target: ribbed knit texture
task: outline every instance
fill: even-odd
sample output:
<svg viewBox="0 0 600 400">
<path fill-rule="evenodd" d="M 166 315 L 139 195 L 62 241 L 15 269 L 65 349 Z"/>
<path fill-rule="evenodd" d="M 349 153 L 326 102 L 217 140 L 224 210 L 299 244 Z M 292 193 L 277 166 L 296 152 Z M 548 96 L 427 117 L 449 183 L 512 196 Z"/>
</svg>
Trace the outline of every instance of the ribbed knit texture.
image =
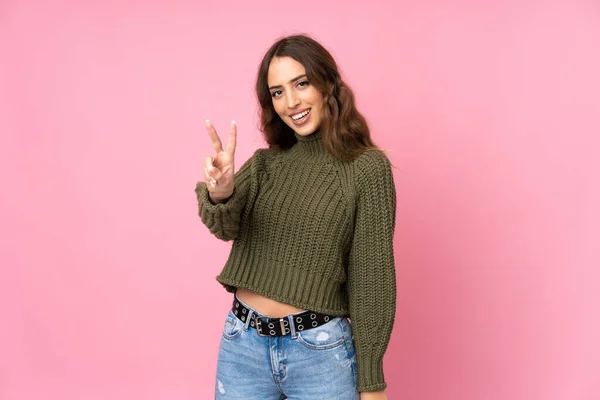
<svg viewBox="0 0 600 400">
<path fill-rule="evenodd" d="M 232 196 L 224 203 L 212 204 L 205 183 L 198 182 L 196 189 L 201 220 L 218 239 L 234 241 L 228 259 L 217 279 L 230 292 L 242 287 L 279 301 L 301 308 L 338 316 L 350 316 L 357 356 L 358 391 L 374 391 L 386 388 L 382 360 L 388 344 L 394 322 L 396 291 L 393 239 L 395 225 L 396 193 L 389 159 L 381 152 L 369 150 L 350 163 L 334 159 L 324 148 L 320 132 L 304 137 L 296 134 L 298 142 L 288 150 L 258 149 L 234 175 L 235 188 Z"/>
</svg>

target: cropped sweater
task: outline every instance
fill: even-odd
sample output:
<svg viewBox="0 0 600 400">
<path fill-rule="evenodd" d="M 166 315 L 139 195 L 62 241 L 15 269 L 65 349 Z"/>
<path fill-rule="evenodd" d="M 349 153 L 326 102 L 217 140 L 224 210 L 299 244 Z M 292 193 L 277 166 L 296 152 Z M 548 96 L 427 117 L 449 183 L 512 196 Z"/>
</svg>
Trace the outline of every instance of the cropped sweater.
<svg viewBox="0 0 600 400">
<path fill-rule="evenodd" d="M 229 256 L 217 280 L 231 293 L 238 287 L 249 289 L 272 299 L 301 308 L 335 316 L 348 316 L 351 321 L 357 358 L 358 391 L 376 391 L 386 388 L 383 370 L 383 357 L 389 341 L 395 317 L 396 286 L 393 243 L 396 208 L 396 192 L 389 159 L 379 151 L 368 150 L 352 161 L 340 161 L 331 156 L 324 148 L 320 131 L 307 136 L 296 135 L 298 141 L 289 150 L 259 148 L 234 175 L 234 192 L 226 202 L 213 204 L 204 182 L 198 182 L 195 190 L 198 201 L 200 218 L 214 236 L 225 241 L 234 240 Z"/>
</svg>

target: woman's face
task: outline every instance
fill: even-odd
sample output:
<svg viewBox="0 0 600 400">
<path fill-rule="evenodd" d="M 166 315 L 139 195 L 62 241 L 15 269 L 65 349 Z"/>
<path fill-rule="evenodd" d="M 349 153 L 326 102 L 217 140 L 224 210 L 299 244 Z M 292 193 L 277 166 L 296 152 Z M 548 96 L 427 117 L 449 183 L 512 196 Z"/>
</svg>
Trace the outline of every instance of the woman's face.
<svg viewBox="0 0 600 400">
<path fill-rule="evenodd" d="M 303 65 L 290 57 L 276 57 L 270 62 L 268 73 L 268 84 L 274 109 L 283 121 L 298 134 L 304 136 L 312 134 L 320 127 L 322 119 L 323 96 L 307 79 L 305 69 Z"/>
</svg>

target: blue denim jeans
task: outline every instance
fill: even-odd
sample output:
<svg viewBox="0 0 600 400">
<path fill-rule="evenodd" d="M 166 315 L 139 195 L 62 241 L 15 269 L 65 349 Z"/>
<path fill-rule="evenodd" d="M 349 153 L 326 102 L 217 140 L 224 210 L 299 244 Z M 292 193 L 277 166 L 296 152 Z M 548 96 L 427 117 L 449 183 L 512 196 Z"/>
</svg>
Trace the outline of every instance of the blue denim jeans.
<svg viewBox="0 0 600 400">
<path fill-rule="evenodd" d="M 291 333 L 285 336 L 275 337 L 259 336 L 255 328 L 248 327 L 252 317 L 257 315 L 256 311 L 251 311 L 251 315 L 243 322 L 230 311 L 226 318 L 218 356 L 215 399 L 262 400 L 337 400 L 359 400 L 357 385 L 356 359 L 350 322 L 345 318 L 337 317 L 318 327 L 298 332 L 293 329 L 293 325 L 290 320 Z"/>
</svg>

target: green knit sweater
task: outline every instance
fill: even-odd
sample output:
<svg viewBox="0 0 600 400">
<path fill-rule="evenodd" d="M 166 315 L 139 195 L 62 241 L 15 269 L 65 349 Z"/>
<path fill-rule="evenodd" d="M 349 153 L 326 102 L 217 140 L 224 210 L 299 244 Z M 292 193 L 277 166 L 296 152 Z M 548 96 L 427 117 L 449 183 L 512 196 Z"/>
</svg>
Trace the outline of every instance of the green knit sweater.
<svg viewBox="0 0 600 400">
<path fill-rule="evenodd" d="M 396 192 L 389 159 L 379 151 L 368 150 L 351 162 L 340 161 L 331 156 L 323 146 L 320 131 L 308 136 L 296 135 L 298 142 L 288 150 L 260 148 L 236 171 L 234 192 L 226 202 L 214 204 L 210 201 L 205 183 L 198 182 L 196 189 L 201 220 L 216 237 L 223 240 L 234 240 L 228 259 L 217 279 L 228 291 L 234 292 L 237 287 L 246 288 L 268 297 L 300 308 L 337 316 L 350 316 L 357 358 L 358 391 L 374 391 L 386 388 L 382 360 L 390 338 L 395 316 L 396 285 L 393 246 L 396 205 Z"/>
</svg>

